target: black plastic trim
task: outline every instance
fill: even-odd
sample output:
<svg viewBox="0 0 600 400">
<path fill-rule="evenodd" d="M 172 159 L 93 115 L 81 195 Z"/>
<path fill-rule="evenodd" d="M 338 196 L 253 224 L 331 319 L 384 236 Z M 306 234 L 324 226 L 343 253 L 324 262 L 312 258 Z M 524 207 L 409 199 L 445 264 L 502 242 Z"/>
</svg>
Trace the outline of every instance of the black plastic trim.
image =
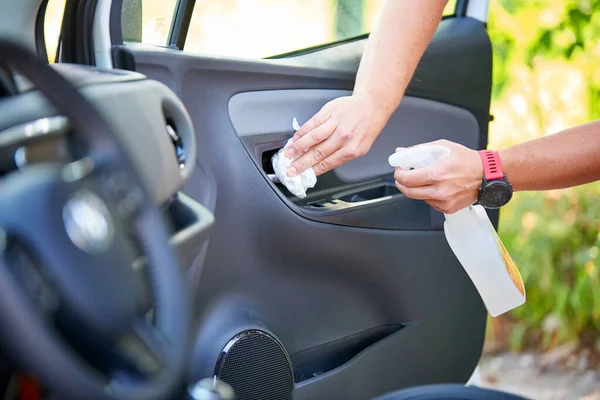
<svg viewBox="0 0 600 400">
<path fill-rule="evenodd" d="M 292 354 L 290 358 L 293 368 L 295 384 L 311 379 L 328 372 L 343 365 L 369 347 L 404 328 L 404 324 L 393 324 L 372 328 L 347 337 L 343 338 Z"/>
<path fill-rule="evenodd" d="M 465 17 L 467 13 L 468 4 L 469 0 L 457 0 L 457 3 L 455 7 L 455 15 L 459 17 Z"/>
<path fill-rule="evenodd" d="M 8 68 L 0 67 L 0 97 L 8 96 L 13 95 L 18 93 L 18 89 L 16 84 L 12 72 Z"/>
<path fill-rule="evenodd" d="M 97 4 L 97 0 L 88 0 L 83 2 L 83 6 L 81 9 L 81 14 L 77 16 L 77 21 L 82 21 L 78 31 L 80 40 L 78 41 L 77 36 L 73 39 L 79 43 L 78 51 L 78 55 L 80 55 L 83 64 L 95 65 L 94 47 L 93 40 L 93 32 L 94 18 Z"/>
<path fill-rule="evenodd" d="M 59 38 L 60 55 L 56 56 L 65 62 L 75 62 L 75 56 L 76 52 L 75 47 L 75 42 L 64 40 L 65 37 L 75 37 L 72 33 L 75 29 L 75 16 L 77 9 L 77 1 L 67 0 L 65 4 L 64 15 L 61 27 L 61 32 Z"/>
<path fill-rule="evenodd" d="M 366 33 L 361 35 L 339 40 L 338 41 L 330 42 L 292 51 L 276 55 L 266 57 L 263 59 L 273 59 L 290 58 L 296 56 L 307 54 L 323 50 L 328 48 L 346 44 L 351 42 L 358 41 L 365 39 L 369 37 L 370 33 Z"/>
<path fill-rule="evenodd" d="M 271 56 L 265 57 L 263 59 L 275 59 L 292 58 L 296 56 L 299 56 L 324 50 L 329 48 L 347 44 L 349 43 L 366 39 L 369 37 L 370 33 L 367 33 L 331 42 L 316 45 L 301 49 L 295 50 L 288 52 Z M 451 15 L 446 15 L 442 17 L 442 21 L 443 20 L 456 17 L 456 13 Z"/>
<path fill-rule="evenodd" d="M 170 224 L 172 228 L 171 236 L 169 240 L 172 247 L 177 256 L 181 266 L 186 270 L 190 270 L 193 266 L 195 259 L 200 252 L 208 237 L 214 223 L 214 217 L 205 207 L 193 199 L 179 191 L 164 207 L 163 214 L 165 218 Z M 146 260 L 137 260 L 139 267 L 146 268 Z"/>
<path fill-rule="evenodd" d="M 180 50 L 184 48 L 195 4 L 195 0 L 179 0 L 176 7 L 173 21 L 169 35 L 169 39 L 168 43 L 170 47 L 174 47 Z"/>
<path fill-rule="evenodd" d="M 128 48 L 124 45 L 113 45 L 111 49 L 112 55 L 113 64 L 114 68 L 127 70 L 132 71 L 136 71 L 135 56 L 131 49 Z"/>
<path fill-rule="evenodd" d="M 45 20 L 45 16 L 49 0 L 43 0 L 41 4 L 36 18 L 35 29 L 35 37 L 36 51 L 38 55 L 44 62 L 49 62 L 46 47 L 44 30 Z"/>
<path fill-rule="evenodd" d="M 109 26 L 111 41 L 111 45 L 116 46 L 123 45 L 122 24 L 122 12 L 123 0 L 113 0 L 111 4 L 110 19 L 110 28 Z"/>
<path fill-rule="evenodd" d="M 97 0 L 87 0 L 83 1 L 75 0 L 66 0 L 64 16 L 61 31 L 61 53 L 60 58 L 61 62 L 88 65 L 94 65 L 95 61 L 93 47 L 93 22 Z"/>
</svg>

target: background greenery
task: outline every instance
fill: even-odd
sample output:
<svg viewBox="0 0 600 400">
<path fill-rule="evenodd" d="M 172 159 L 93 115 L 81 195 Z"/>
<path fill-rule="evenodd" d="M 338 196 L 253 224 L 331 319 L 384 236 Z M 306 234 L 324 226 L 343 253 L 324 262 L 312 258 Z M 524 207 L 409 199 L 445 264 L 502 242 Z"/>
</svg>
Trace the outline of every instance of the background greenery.
<svg viewBox="0 0 600 400">
<path fill-rule="evenodd" d="M 547 134 L 600 117 L 600 12 L 600 1 L 558 0 L 491 0 L 489 29 L 494 51 L 494 83 L 492 112 L 496 118 L 490 133 L 491 146 L 500 147 Z M 500 236 L 521 270 L 527 289 L 527 303 L 507 316 L 490 321 L 489 337 L 492 347 L 519 350 L 530 347 L 547 350 L 566 341 L 600 350 L 600 200 L 600 183 L 595 183 L 573 189 L 540 193 L 519 193 L 501 213 Z"/>
</svg>

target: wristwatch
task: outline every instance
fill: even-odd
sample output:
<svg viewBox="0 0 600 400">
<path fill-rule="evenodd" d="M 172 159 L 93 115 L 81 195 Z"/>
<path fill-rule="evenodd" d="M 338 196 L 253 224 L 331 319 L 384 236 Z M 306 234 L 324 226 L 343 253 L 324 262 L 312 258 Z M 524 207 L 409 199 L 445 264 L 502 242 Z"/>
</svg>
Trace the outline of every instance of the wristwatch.
<svg viewBox="0 0 600 400">
<path fill-rule="evenodd" d="M 506 176 L 503 172 L 498 151 L 485 150 L 479 151 L 483 166 L 485 175 L 483 179 L 481 187 L 479 188 L 478 199 L 479 204 L 485 208 L 496 209 L 506 205 L 512 197 L 513 193 L 512 185 L 508 181 Z"/>
</svg>

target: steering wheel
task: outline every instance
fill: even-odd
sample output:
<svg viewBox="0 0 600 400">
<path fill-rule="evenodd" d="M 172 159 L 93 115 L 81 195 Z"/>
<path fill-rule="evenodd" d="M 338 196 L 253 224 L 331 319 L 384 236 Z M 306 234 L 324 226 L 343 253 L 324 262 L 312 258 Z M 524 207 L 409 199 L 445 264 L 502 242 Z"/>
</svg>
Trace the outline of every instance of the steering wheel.
<svg viewBox="0 0 600 400">
<path fill-rule="evenodd" d="M 75 399 L 129 399 L 150 400 L 167 398 L 180 383 L 189 339 L 191 312 L 183 273 L 169 244 L 168 231 L 159 211 L 116 135 L 86 98 L 64 78 L 20 45 L 0 40 L 0 61 L 29 80 L 69 122 L 80 145 L 70 151 L 75 161 L 67 165 L 39 164 L 9 174 L 0 181 L 0 330 L 6 347 L 21 366 L 32 372 L 50 389 L 63 396 Z M 143 305 L 145 282 L 143 276 L 149 276 L 152 298 L 151 317 Z M 148 275 L 143 275 L 131 267 L 140 261 L 140 252 L 148 267 Z"/>
</svg>

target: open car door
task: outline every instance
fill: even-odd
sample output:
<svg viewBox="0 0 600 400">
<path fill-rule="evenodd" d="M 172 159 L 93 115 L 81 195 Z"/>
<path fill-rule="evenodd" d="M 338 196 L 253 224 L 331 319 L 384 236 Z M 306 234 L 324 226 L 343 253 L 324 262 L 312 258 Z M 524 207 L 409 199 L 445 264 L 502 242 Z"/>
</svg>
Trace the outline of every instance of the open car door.
<svg viewBox="0 0 600 400">
<path fill-rule="evenodd" d="M 403 100 L 368 154 L 319 177 L 317 185 L 303 200 L 293 196 L 272 179 L 271 157 L 292 135 L 292 118 L 304 123 L 329 100 L 350 93 L 367 36 L 309 48 L 266 60 L 213 55 L 188 50 L 195 26 L 228 24 L 223 14 L 203 15 L 211 7 L 249 7 L 243 1 L 171 1 L 113 0 L 111 14 L 112 60 L 116 68 L 132 68 L 170 86 L 184 102 L 196 128 L 199 163 L 184 192 L 209 207 L 216 218 L 195 300 L 197 336 L 189 361 L 189 380 L 215 376 L 233 386 L 239 399 L 368 399 L 387 392 L 414 385 L 442 382 L 467 382 L 480 359 L 486 324 L 486 310 L 472 283 L 447 244 L 443 230 L 443 215 L 422 202 L 405 198 L 394 186 L 393 170 L 386 161 L 395 148 L 445 138 L 479 150 L 487 146 L 492 73 L 492 50 L 486 30 L 487 1 L 454 1 L 423 58 Z M 347 10 L 373 1 L 337 1 L 336 16 L 357 17 Z M 132 43 L 161 29 L 169 32 L 164 43 Z M 141 23 L 142 16 L 159 3 L 163 17 Z M 276 7 L 273 1 L 251 2 L 254 8 Z M 230 25 L 230 36 L 245 34 Z M 273 21 L 280 30 L 285 21 Z"/>
</svg>

